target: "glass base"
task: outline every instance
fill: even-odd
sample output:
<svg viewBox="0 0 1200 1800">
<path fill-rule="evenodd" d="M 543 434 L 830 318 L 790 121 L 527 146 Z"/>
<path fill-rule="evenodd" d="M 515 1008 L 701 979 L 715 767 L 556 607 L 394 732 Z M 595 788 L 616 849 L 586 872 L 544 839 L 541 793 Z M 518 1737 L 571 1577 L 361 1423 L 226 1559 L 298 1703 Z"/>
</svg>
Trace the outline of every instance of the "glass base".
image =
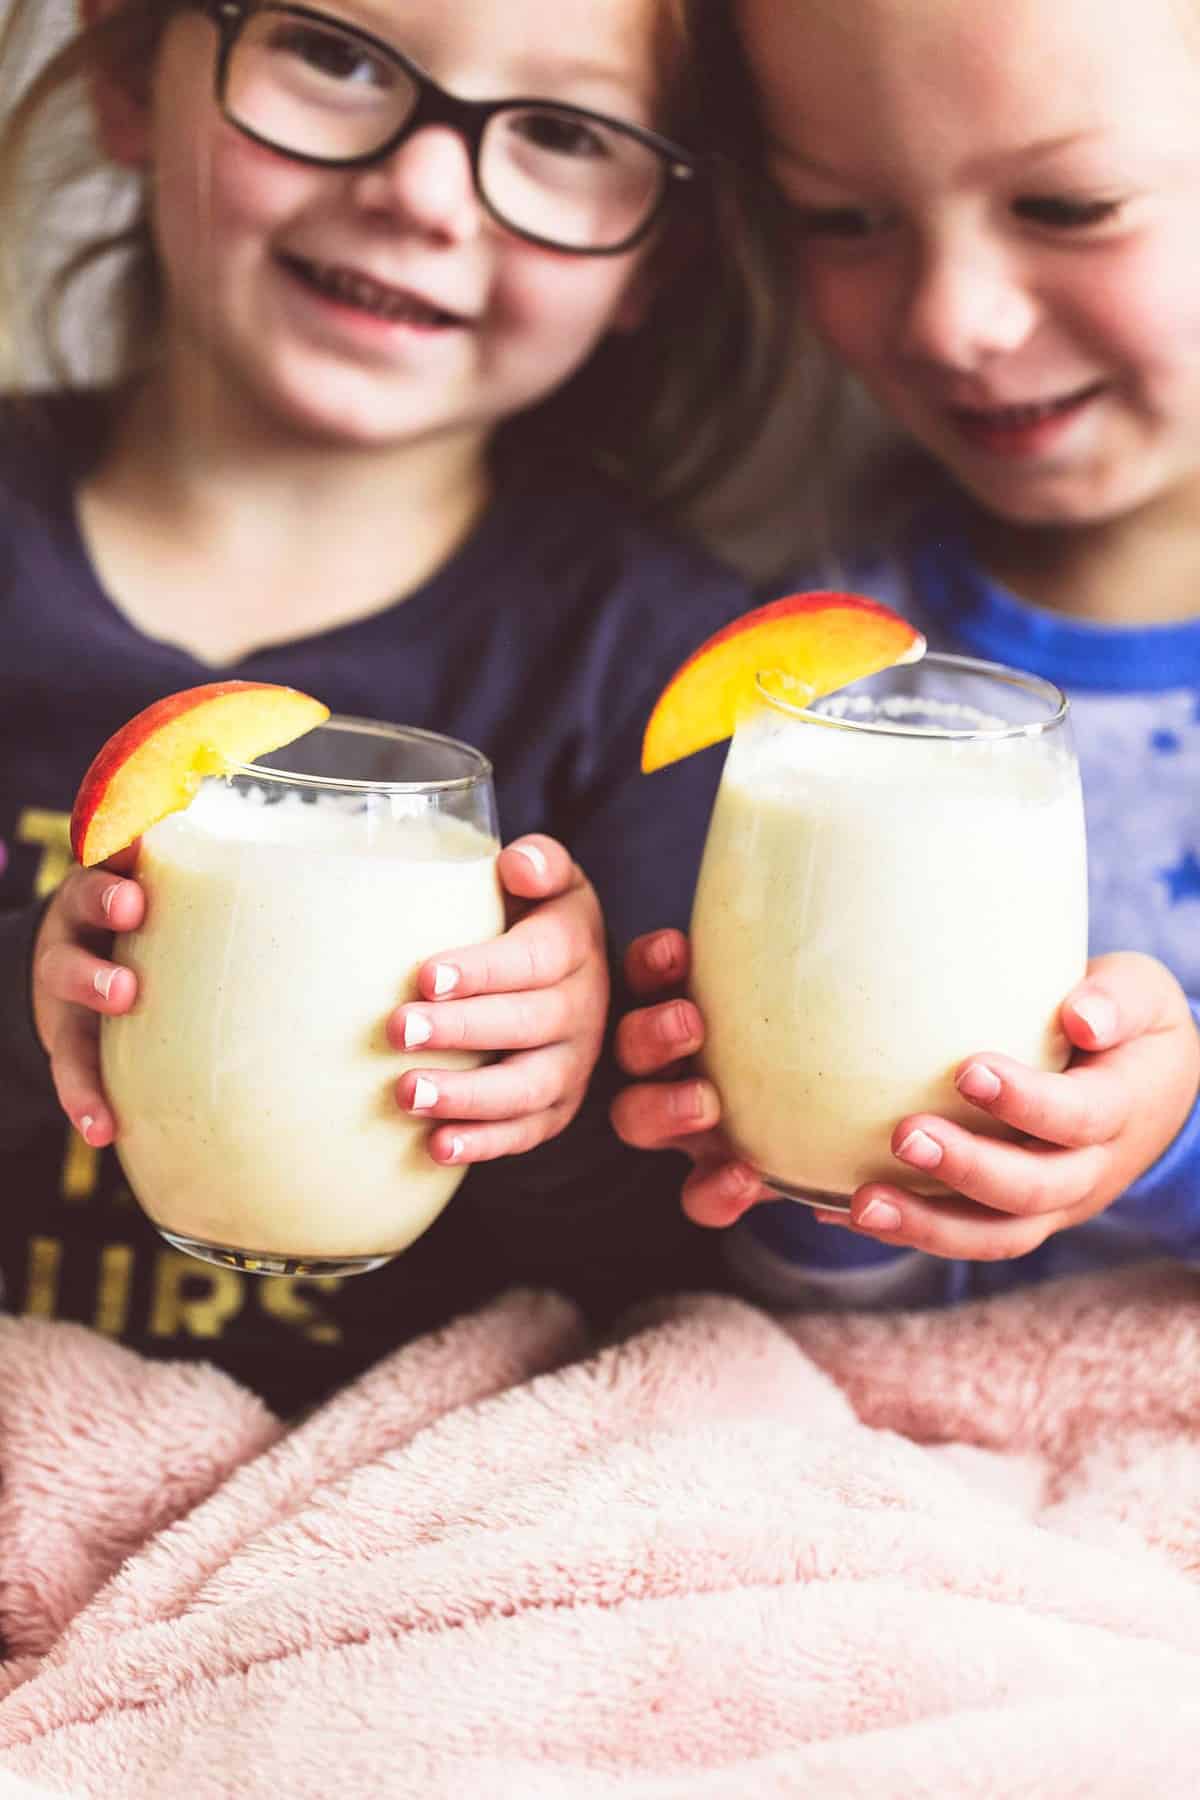
<svg viewBox="0 0 1200 1800">
<path fill-rule="evenodd" d="M 780 1198 L 800 1203 L 820 1211 L 834 1212 L 850 1215 L 850 1195 L 798 1187 L 765 1171 L 758 1171 L 760 1179 Z"/>
<path fill-rule="evenodd" d="M 272 1252 L 257 1252 L 242 1248 L 228 1247 L 194 1239 L 155 1225 L 161 1236 L 177 1250 L 205 1262 L 263 1276 L 311 1276 L 340 1277 L 369 1272 L 391 1261 L 393 1253 L 356 1256 L 290 1256 Z"/>
</svg>

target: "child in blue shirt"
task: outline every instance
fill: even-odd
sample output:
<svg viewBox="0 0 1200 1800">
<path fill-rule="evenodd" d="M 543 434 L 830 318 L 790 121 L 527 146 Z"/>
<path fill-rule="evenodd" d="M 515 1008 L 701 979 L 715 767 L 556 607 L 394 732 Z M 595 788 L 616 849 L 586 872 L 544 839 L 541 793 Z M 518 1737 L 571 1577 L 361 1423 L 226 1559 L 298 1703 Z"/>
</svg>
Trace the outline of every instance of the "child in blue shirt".
<svg viewBox="0 0 1200 1800">
<path fill-rule="evenodd" d="M 770 1201 L 715 1133 L 720 1099 L 702 1079 L 637 1085 L 618 1097 L 613 1118 L 629 1143 L 689 1145 L 697 1165 L 684 1190 L 690 1216 L 714 1226 L 733 1222 L 728 1253 L 743 1279 L 764 1296 L 810 1304 L 929 1304 L 1109 1261 L 1165 1254 L 1200 1262 L 1200 1056 L 1196 1028 L 1200 959 L 1200 292 L 1195 276 L 1193 212 L 1200 189 L 1200 47 L 1171 0 L 1072 0 L 1048 10 L 1033 1 L 935 0 L 916 14 L 900 0 L 740 0 L 740 28 L 760 85 L 770 168 L 803 312 L 833 355 L 917 449 L 854 495 L 853 549 L 794 583 L 864 590 L 912 617 L 935 647 L 1002 661 L 1050 678 L 1069 692 L 1088 815 L 1093 961 L 1061 1015 L 1075 1054 L 1065 1074 L 1040 1074 L 981 1048 L 956 1073 L 961 1093 L 1023 1136 L 1006 1143 L 925 1114 L 895 1122 L 896 1178 L 859 1189 L 848 1220 Z M 627 1071 L 645 1077 L 700 1047 L 704 1024 L 691 1002 L 672 999 L 630 1014 L 619 1037 Z M 630 977 L 647 999 L 686 974 L 686 941 L 666 932 L 631 950 Z M 925 1200 L 904 1185 L 904 1166 L 935 1172 L 955 1197 Z"/>
</svg>

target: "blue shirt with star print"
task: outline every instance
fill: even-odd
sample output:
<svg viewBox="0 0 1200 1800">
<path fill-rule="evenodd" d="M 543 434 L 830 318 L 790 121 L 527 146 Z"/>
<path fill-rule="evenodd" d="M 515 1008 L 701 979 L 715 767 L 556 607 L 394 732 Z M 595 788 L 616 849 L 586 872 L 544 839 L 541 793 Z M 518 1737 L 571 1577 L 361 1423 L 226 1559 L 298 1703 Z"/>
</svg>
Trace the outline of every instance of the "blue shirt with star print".
<svg viewBox="0 0 1200 1800">
<path fill-rule="evenodd" d="M 1200 1025 L 1200 621 L 1150 626 L 1107 625 L 1067 618 L 1026 603 L 993 581 L 977 564 L 952 512 L 926 514 L 899 554 L 849 567 L 811 573 L 796 586 L 837 586 L 872 595 L 914 620 L 934 649 L 974 655 L 1044 676 L 1068 692 L 1083 781 L 1088 839 L 1091 955 L 1136 949 L 1162 960 L 1180 980 Z M 1029 1256 L 993 1263 L 950 1262 L 820 1226 L 806 1208 L 785 1201 L 755 1208 L 730 1235 L 729 1251 L 744 1286 L 774 1302 L 828 1306 L 937 1304 L 1095 1266 L 1165 1255 L 1200 1264 L 1200 1101 L 1174 1143 L 1130 1189 L 1096 1219 L 1054 1236 Z"/>
</svg>

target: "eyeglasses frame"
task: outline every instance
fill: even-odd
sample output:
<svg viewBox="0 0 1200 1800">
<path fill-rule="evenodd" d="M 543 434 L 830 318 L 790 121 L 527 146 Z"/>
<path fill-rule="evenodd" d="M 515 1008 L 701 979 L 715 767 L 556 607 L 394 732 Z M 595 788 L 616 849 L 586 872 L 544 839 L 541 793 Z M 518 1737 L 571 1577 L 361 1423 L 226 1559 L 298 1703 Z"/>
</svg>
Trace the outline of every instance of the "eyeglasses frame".
<svg viewBox="0 0 1200 1800">
<path fill-rule="evenodd" d="M 258 7 L 245 0 L 201 0 L 201 7 L 219 33 L 214 74 L 215 96 L 223 118 L 246 138 L 293 161 L 315 167 L 342 169 L 365 168 L 389 158 L 411 134 L 428 125 L 445 124 L 461 138 L 468 152 L 475 195 L 489 216 L 503 228 L 524 241 L 568 255 L 606 256 L 626 253 L 641 243 L 654 228 L 670 200 L 674 183 L 692 182 L 709 159 L 690 152 L 660 134 L 592 109 L 539 96 L 472 101 L 450 94 L 402 51 L 369 31 L 319 9 L 287 0 Z M 412 111 L 397 131 L 375 150 L 351 157 L 330 158 L 284 149 L 237 118 L 226 103 L 229 71 L 237 40 L 255 13 L 261 9 L 341 30 L 402 71 L 415 84 L 417 95 Z M 651 210 L 634 231 L 615 244 L 599 247 L 566 245 L 510 223 L 494 206 L 481 186 L 479 168 L 484 131 L 496 113 L 531 109 L 545 110 L 614 130 L 655 152 L 666 176 Z"/>
</svg>

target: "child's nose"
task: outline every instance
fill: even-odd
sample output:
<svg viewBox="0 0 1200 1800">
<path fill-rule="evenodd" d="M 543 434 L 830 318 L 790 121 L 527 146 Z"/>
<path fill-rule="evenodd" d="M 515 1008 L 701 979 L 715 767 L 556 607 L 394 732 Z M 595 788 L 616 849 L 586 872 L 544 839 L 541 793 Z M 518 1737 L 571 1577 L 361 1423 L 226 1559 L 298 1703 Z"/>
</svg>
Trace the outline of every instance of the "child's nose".
<svg viewBox="0 0 1200 1800">
<path fill-rule="evenodd" d="M 970 243 L 930 249 L 913 275 L 903 320 L 904 346 L 908 353 L 955 369 L 974 370 L 996 356 L 1016 351 L 1029 339 L 1038 319 L 1036 297 L 1003 255 Z"/>
<path fill-rule="evenodd" d="M 358 193 L 362 205 L 391 212 L 407 227 L 449 242 L 464 241 L 478 230 L 481 214 L 468 147 L 459 135 L 445 126 L 428 126 L 418 130 L 383 161 L 362 171 L 358 179 Z"/>
</svg>

